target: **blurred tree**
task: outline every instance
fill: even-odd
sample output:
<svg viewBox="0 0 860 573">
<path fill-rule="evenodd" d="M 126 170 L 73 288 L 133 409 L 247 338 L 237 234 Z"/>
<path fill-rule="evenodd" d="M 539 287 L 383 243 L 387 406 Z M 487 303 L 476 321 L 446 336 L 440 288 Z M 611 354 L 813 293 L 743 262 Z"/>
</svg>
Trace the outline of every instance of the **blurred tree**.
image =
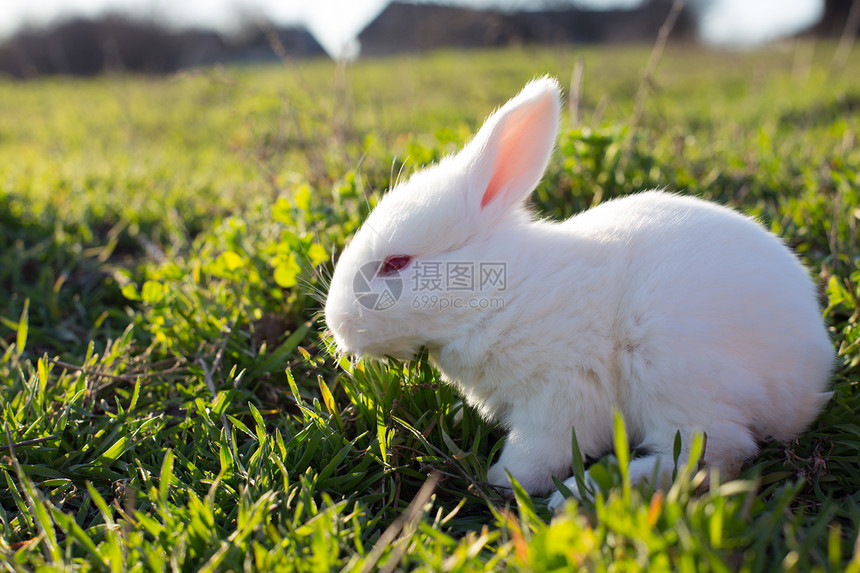
<svg viewBox="0 0 860 573">
<path fill-rule="evenodd" d="M 857 0 L 824 0 L 824 12 L 822 18 L 812 31 L 818 35 L 835 37 L 842 35 L 854 4 L 860 4 Z M 856 6 L 854 10 L 860 10 L 860 6 Z M 857 32 L 855 29 L 854 33 L 856 36 Z"/>
<path fill-rule="evenodd" d="M 304 27 L 266 27 L 267 32 L 258 27 L 250 28 L 235 37 L 224 38 L 214 30 L 198 29 L 175 30 L 153 21 L 138 20 L 122 15 L 108 15 L 97 19 L 77 18 L 57 23 L 43 29 L 24 29 L 0 46 L 0 73 L 22 78 L 51 74 L 90 75 L 119 70 L 153 74 L 171 73 L 178 70 L 232 61 L 247 62 L 271 61 L 286 55 L 293 57 L 325 56 L 324 49 Z"/>
</svg>

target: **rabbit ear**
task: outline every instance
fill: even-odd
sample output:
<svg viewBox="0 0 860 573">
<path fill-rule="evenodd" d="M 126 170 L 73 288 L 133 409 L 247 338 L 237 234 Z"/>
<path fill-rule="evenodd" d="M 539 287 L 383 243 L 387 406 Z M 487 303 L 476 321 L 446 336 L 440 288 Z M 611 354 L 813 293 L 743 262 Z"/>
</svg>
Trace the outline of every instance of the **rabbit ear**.
<svg viewBox="0 0 860 573">
<path fill-rule="evenodd" d="M 528 197 L 544 173 L 557 137 L 560 107 L 559 86 L 553 78 L 544 77 L 528 83 L 525 88 L 489 118 L 465 151 L 473 153 L 472 160 L 476 163 L 479 185 L 475 192 L 480 193 L 480 206 L 482 210 L 491 206 L 494 211 L 507 210 L 519 204 Z"/>
</svg>

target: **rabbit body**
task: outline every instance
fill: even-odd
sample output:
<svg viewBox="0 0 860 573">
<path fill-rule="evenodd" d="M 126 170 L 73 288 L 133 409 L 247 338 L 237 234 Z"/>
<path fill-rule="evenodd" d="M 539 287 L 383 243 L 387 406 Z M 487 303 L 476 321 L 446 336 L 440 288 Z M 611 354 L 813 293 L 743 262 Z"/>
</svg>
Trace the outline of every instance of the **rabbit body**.
<svg viewBox="0 0 860 573">
<path fill-rule="evenodd" d="M 731 472 L 756 451 L 759 440 L 792 438 L 810 424 L 828 397 L 826 392 L 834 355 L 808 273 L 783 242 L 751 219 L 728 208 L 688 196 L 649 191 L 609 201 L 559 223 L 536 220 L 522 205 L 540 178 L 554 143 L 558 119 L 558 88 L 551 79 L 535 81 L 490 119 L 465 149 L 387 193 L 341 257 L 334 274 L 326 307 L 326 319 L 339 347 L 347 352 L 408 356 L 424 346 L 440 371 L 486 418 L 500 422 L 510 431 L 500 458 L 487 473 L 493 485 L 509 486 L 508 472 L 531 494 L 554 490 L 552 478 L 569 478 L 571 471 L 571 428 L 575 428 L 582 455 L 593 457 L 612 451 L 614 410 L 623 414 L 630 441 L 648 454 L 631 462 L 630 476 L 635 482 L 672 469 L 672 450 L 677 430 L 687 444 L 693 431 L 707 432 L 706 463 Z M 441 294 L 460 297 L 460 308 L 427 307 L 421 303 L 419 262 L 443 266 L 465 262 L 503 265 L 505 283 Z M 373 260 L 388 261 L 393 254 L 408 255 L 409 265 L 397 272 L 404 285 L 402 296 L 390 310 L 369 310 L 358 304 L 350 283 L 357 269 Z M 476 303 L 493 299 L 492 307 Z"/>
<path fill-rule="evenodd" d="M 489 315 L 475 329 L 431 354 L 441 371 L 489 418 L 502 420 L 511 430 L 500 460 L 489 472 L 490 482 L 505 485 L 507 469 L 530 493 L 551 490 L 553 477 L 568 477 L 571 463 L 571 427 L 575 428 L 582 453 L 593 458 L 612 450 L 614 410 L 622 412 L 632 442 L 653 455 L 635 461 L 630 473 L 634 480 L 649 477 L 658 461 L 664 470 L 672 470 L 672 448 L 677 430 L 687 442 L 695 429 L 708 433 L 706 461 L 730 472 L 757 450 L 757 440 L 793 438 L 811 422 L 828 396 L 824 393 L 832 363 L 832 348 L 818 309 L 813 286 L 805 270 L 781 242 L 747 217 L 705 201 L 653 191 L 607 202 L 561 223 L 517 223 L 492 242 L 499 250 L 491 255 L 508 263 L 506 309 Z"/>
</svg>

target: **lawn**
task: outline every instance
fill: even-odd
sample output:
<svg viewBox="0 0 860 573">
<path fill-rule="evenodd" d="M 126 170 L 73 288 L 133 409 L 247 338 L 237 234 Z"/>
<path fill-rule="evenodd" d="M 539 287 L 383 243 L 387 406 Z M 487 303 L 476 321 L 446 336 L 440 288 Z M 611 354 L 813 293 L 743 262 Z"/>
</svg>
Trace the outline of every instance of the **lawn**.
<svg viewBox="0 0 860 573">
<path fill-rule="evenodd" d="M 856 50 L 844 68 L 831 68 L 835 45 L 803 41 L 741 54 L 670 45 L 652 76 L 642 78 L 651 47 L 516 49 L 395 57 L 340 66 L 328 61 L 287 61 L 272 67 L 213 68 L 161 78 L 116 74 L 94 79 L 47 78 L 21 83 L 0 79 L 0 565 L 9 571 L 102 570 L 496 571 L 501 570 L 860 571 L 860 419 L 860 83 L 860 58 Z M 590 471 L 602 486 L 595 499 L 570 503 L 556 515 L 521 491 L 509 501 L 483 481 L 505 435 L 471 410 L 422 357 L 405 364 L 336 357 L 320 313 L 333 260 L 390 183 L 459 148 L 488 115 L 536 75 L 553 74 L 566 86 L 578 66 L 584 72 L 579 98 L 570 98 L 556 152 L 533 200 L 541 215 L 560 219 L 616 196 L 656 186 L 696 195 L 754 214 L 798 253 L 820 284 L 822 308 L 838 355 L 833 398 L 810 430 L 793 443 L 767 443 L 734 482 L 688 470 L 665 492 L 631 487 L 624 479 L 628 448 L 619 431 L 614 455 L 597 461 Z"/>
</svg>

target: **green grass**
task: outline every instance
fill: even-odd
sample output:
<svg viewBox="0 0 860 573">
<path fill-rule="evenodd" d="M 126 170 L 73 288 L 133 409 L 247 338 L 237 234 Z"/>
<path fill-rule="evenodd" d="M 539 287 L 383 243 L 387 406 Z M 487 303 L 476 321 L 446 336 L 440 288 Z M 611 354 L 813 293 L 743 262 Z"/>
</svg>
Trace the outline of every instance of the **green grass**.
<svg viewBox="0 0 860 573">
<path fill-rule="evenodd" d="M 8 570 L 372 570 L 494 571 L 554 569 L 680 571 L 860 570 L 854 550 L 860 524 L 860 234 L 860 60 L 855 55 L 841 74 L 827 75 L 834 46 L 802 43 L 750 53 L 712 53 L 687 47 L 669 48 L 660 64 L 639 125 L 630 124 L 649 48 L 555 49 L 452 53 L 359 62 L 345 69 L 323 61 L 264 68 L 214 69 L 162 79 L 116 76 L 92 80 L 46 79 L 26 83 L 0 82 L 0 537 L 0 564 Z M 746 465 L 740 480 L 700 487 L 704 474 L 681 474 L 669 491 L 642 491 L 625 483 L 626 445 L 590 469 L 603 487 L 593 502 L 571 503 L 557 516 L 520 491 L 510 503 L 482 481 L 505 436 L 476 415 L 423 359 L 408 364 L 337 360 L 324 336 L 319 297 L 337 254 L 391 180 L 458 148 L 489 113 L 536 75 L 550 73 L 567 81 L 578 58 L 586 62 L 580 126 L 567 127 L 534 203 L 547 216 L 562 218 L 608 198 L 651 186 L 698 194 L 754 214 L 795 249 L 821 281 L 822 304 L 839 356 L 832 400 L 811 429 L 794 443 L 770 443 Z"/>
</svg>

